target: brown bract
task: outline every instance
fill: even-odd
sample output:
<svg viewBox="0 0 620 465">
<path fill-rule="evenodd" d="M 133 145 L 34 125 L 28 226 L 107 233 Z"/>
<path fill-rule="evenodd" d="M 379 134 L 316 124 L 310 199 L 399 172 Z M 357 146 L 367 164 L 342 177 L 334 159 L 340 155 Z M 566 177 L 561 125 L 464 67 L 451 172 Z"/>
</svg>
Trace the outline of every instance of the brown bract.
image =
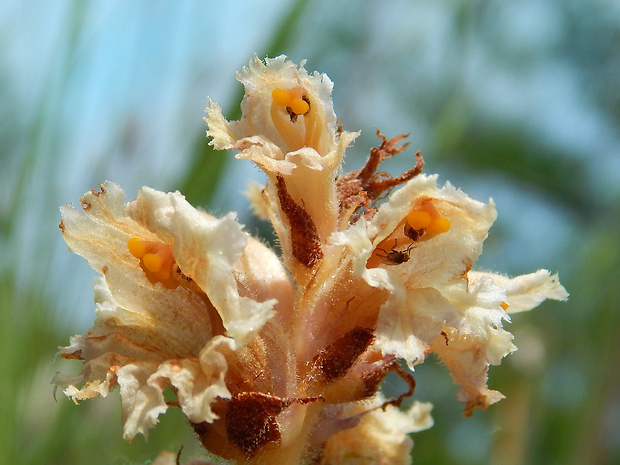
<svg viewBox="0 0 620 465">
<path fill-rule="evenodd" d="M 424 162 L 420 152 L 416 152 L 416 162 L 415 166 L 399 176 L 394 178 L 383 172 L 376 173 L 380 164 L 385 160 L 403 151 L 409 146 L 409 142 L 397 146 L 399 142 L 409 136 L 409 134 L 403 134 L 387 140 L 383 134 L 377 128 L 377 137 L 382 140 L 381 145 L 370 150 L 370 155 L 362 169 L 345 174 L 337 179 L 337 185 L 340 201 L 340 208 L 342 212 L 349 212 L 353 209 L 350 222 L 354 222 L 361 211 L 367 219 L 371 219 L 377 208 L 376 203 L 383 195 L 399 185 L 403 184 L 422 172 Z"/>
</svg>

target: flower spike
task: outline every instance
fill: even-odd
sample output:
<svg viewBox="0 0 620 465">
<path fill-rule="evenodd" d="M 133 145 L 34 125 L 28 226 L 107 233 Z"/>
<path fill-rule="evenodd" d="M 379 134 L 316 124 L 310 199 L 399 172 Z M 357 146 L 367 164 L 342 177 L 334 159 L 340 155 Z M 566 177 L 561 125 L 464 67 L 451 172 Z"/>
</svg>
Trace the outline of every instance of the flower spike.
<svg viewBox="0 0 620 465">
<path fill-rule="evenodd" d="M 412 371 L 432 353 L 439 356 L 460 388 L 457 394 L 467 416 L 500 400 L 504 395 L 487 387 L 488 368 L 516 349 L 504 324 L 513 314 L 533 308 L 546 299 L 565 300 L 568 295 L 555 276 L 545 270 L 514 278 L 472 270 L 497 214 L 493 202 L 477 202 L 448 183 L 438 186 L 436 175 L 422 174 L 424 162 L 419 152 L 403 175 L 393 177 L 379 171 L 380 162 L 406 151 L 405 134 L 388 139 L 377 129 L 379 142 L 360 171 L 340 173 L 345 150 L 357 135 L 338 126 L 331 99 L 332 83 L 325 74 L 311 73 L 282 56 L 262 61 L 256 57 L 236 76 L 245 88 L 240 121 L 227 121 L 215 101 L 207 109 L 207 134 L 216 150 L 236 149 L 238 158 L 251 160 L 266 173 L 266 185 L 252 188 L 251 198 L 256 210 L 271 221 L 281 246 L 281 257 L 244 231 L 233 212 L 218 219 L 191 206 L 179 192 L 164 193 L 144 186 L 134 200 L 126 204 L 120 187 L 108 181 L 82 197 L 80 209 L 68 204 L 61 208 L 61 231 L 70 249 L 83 256 L 100 275 L 94 283 L 96 318 L 93 326 L 84 336 L 74 336 L 60 352 L 62 357 L 83 362 L 79 376 L 56 375 L 55 382 L 74 401 L 105 395 L 118 385 L 122 402 L 124 436 L 129 440 L 148 431 L 169 407 L 181 408 L 207 451 L 237 464 L 290 464 L 343 465 L 351 463 L 411 464 L 412 441 L 408 434 L 431 426 L 430 404 L 419 402 Z M 380 390 L 389 373 L 397 374 L 408 387 L 388 400 Z M 398 408 L 406 397 L 417 397 L 408 410 Z M 160 457 L 173 465 L 174 454 Z"/>
</svg>

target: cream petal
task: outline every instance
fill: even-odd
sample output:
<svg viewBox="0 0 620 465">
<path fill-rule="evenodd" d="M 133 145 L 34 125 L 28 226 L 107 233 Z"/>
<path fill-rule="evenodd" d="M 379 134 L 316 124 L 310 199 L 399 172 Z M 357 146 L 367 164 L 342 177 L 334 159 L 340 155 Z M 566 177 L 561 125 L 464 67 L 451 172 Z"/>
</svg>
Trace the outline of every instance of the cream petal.
<svg viewBox="0 0 620 465">
<path fill-rule="evenodd" d="M 384 409 L 377 409 L 363 415 L 357 425 L 333 435 L 327 442 L 320 464 L 325 465 L 339 464 L 378 465 L 408 465 L 412 464 L 411 451 L 414 443 L 408 434 L 430 428 L 433 423 L 430 413 L 432 406 L 428 403 L 414 402 L 410 409 L 404 412 L 390 405 Z"/>
<path fill-rule="evenodd" d="M 410 369 L 423 362 L 430 351 L 431 345 L 446 323 L 454 318 L 456 311 L 447 299 L 442 296 L 440 292 L 432 288 L 424 288 L 406 292 L 406 298 L 397 303 L 390 300 L 382 307 L 376 331 L 376 345 L 385 354 L 393 354 L 406 361 Z"/>
<path fill-rule="evenodd" d="M 250 235 L 242 257 L 234 265 L 234 269 L 239 288 L 240 294 L 260 302 L 275 298 L 274 310 L 281 315 L 291 314 L 290 309 L 294 307 L 293 301 L 295 297 L 295 289 L 286 270 L 283 266 L 278 256 L 268 247 Z"/>
<path fill-rule="evenodd" d="M 131 441 L 138 433 L 148 437 L 148 430 L 157 423 L 159 415 L 165 413 L 168 407 L 163 396 L 164 385 L 155 385 L 148 382 L 149 378 L 157 369 L 157 365 L 153 363 L 140 362 L 125 365 L 117 371 L 117 375 L 122 403 L 122 416 L 125 440 Z"/>
<path fill-rule="evenodd" d="M 331 100 L 332 83 L 326 75 L 315 73 L 310 76 L 301 63 L 300 67 L 289 61 L 283 55 L 272 59 L 267 58 L 264 62 L 256 57 L 236 77 L 245 86 L 245 95 L 241 105 L 243 117 L 240 121 L 227 122 L 222 116 L 221 109 L 217 104 L 210 102 L 205 120 L 208 126 L 207 135 L 212 138 L 211 144 L 217 149 L 229 149 L 242 139 L 257 135 L 281 148 L 284 153 L 298 149 L 304 144 L 304 137 L 321 155 L 330 152 L 335 140 L 336 118 Z M 288 89 L 300 88 L 310 104 L 315 128 L 304 127 L 304 115 L 300 116 L 296 122 L 288 121 L 289 117 L 283 109 L 274 118 L 272 91 L 277 88 Z M 291 137 L 298 138 L 298 147 L 291 147 Z M 313 137 L 304 134 L 311 129 L 317 134 Z M 286 125 L 286 129 L 282 129 L 282 125 Z"/>
<path fill-rule="evenodd" d="M 69 248 L 88 259 L 91 266 L 104 274 L 95 279 L 94 289 L 97 317 L 93 326 L 86 336 L 77 336 L 71 339 L 71 345 L 59 351 L 66 358 L 76 358 L 84 361 L 81 374 L 77 377 L 56 376 L 55 380 L 74 401 L 100 395 L 105 396 L 116 384 L 120 385 L 124 420 L 125 435 L 129 440 L 139 433 L 145 434 L 167 408 L 162 391 L 169 385 L 175 386 L 181 407 L 193 421 L 212 421 L 216 418 L 210 407 L 215 398 L 230 396 L 223 380 L 227 367 L 224 357 L 216 352 L 221 348 L 235 344 L 232 339 L 217 336 L 212 340 L 211 316 L 216 310 L 201 291 L 185 286 L 170 289 L 149 282 L 136 259 L 129 253 L 127 242 L 132 236 L 154 241 L 171 241 L 176 237 L 157 224 L 156 218 L 151 218 L 152 231 L 126 215 L 122 190 L 113 183 L 104 183 L 100 192 L 88 192 L 82 200 L 83 213 L 71 206 L 63 206 L 61 227 Z M 275 256 L 262 245 L 253 243 L 251 256 L 239 268 L 252 270 L 252 260 L 259 259 L 268 262 L 279 294 L 284 297 L 293 292 L 284 285 L 285 272 L 274 264 Z M 267 298 L 269 283 L 257 279 L 255 274 L 245 277 L 244 288 L 250 295 Z M 238 241 L 233 258 L 239 258 L 247 239 L 239 232 L 230 242 Z M 185 209 L 185 228 L 193 213 L 204 216 L 203 221 L 218 222 L 182 204 Z M 174 201 L 163 205 L 167 217 L 174 216 Z M 240 228 L 231 216 L 226 223 L 226 229 Z M 156 200 L 171 196 L 153 194 Z M 215 246 L 224 249 L 221 242 Z"/>
<path fill-rule="evenodd" d="M 416 203 L 431 198 L 433 202 L 452 223 L 449 232 L 437 235 L 429 240 L 414 243 L 409 252 L 409 260 L 396 267 L 387 266 L 392 272 L 397 273 L 408 289 L 448 286 L 458 281 L 464 289 L 467 282 L 467 274 L 477 259 L 482 249 L 482 244 L 497 215 L 493 202 L 486 204 L 473 200 L 448 183 L 440 189 L 436 184 L 437 176 L 418 175 L 392 194 L 389 200 L 381 206 L 370 222 L 362 218 L 344 231 L 334 233 L 330 238 L 330 242 L 347 246 L 353 258 L 355 272 L 372 280 L 371 276 L 366 269 L 366 264 L 374 249 L 396 230 L 410 211 L 416 207 Z"/>
<path fill-rule="evenodd" d="M 264 188 L 265 190 L 265 185 L 254 181 L 250 181 L 247 186 L 246 195 L 251 204 L 253 212 L 256 216 L 262 220 L 269 220 L 269 212 L 268 214 L 269 205 L 265 198 L 263 194 Z"/>
<path fill-rule="evenodd" d="M 170 385 L 175 389 L 179 405 L 190 421 L 197 423 L 212 422 L 218 418 L 211 408 L 212 403 L 218 398 L 231 398 L 225 383 L 225 376 L 227 369 L 227 361 L 219 350 L 232 350 L 234 343 L 232 339 L 217 335 L 205 347 L 198 358 L 186 358 L 166 361 L 158 366 L 152 363 L 138 362 L 126 365 L 118 370 L 117 375 L 123 406 L 124 435 L 129 441 L 139 433 L 147 437 L 148 429 L 156 424 L 158 416 L 167 410 L 167 405 L 164 399 L 163 391 Z"/>
<path fill-rule="evenodd" d="M 569 295 L 565 289 L 559 282 L 557 273 L 553 275 L 547 270 L 540 269 L 536 272 L 511 278 L 501 275 L 491 273 L 477 272 L 470 273 L 470 276 L 474 279 L 485 277 L 492 279 L 494 283 L 504 289 L 506 296 L 506 301 L 509 305 L 507 312 L 511 314 L 533 309 L 547 299 L 550 299 L 563 301 L 567 300 Z"/>
<path fill-rule="evenodd" d="M 297 165 L 287 158 L 285 152 L 278 146 L 260 136 L 251 136 L 240 140 L 232 148 L 240 151 L 235 158 L 250 160 L 254 161 L 261 169 L 267 173 L 286 175 L 290 175 Z"/>
<path fill-rule="evenodd" d="M 140 267 L 137 259 L 128 252 L 127 241 L 135 235 L 146 240 L 162 240 L 157 236 L 125 215 L 124 196 L 119 186 L 107 182 L 102 185 L 102 193 L 87 193 L 82 200 L 82 205 L 88 205 L 82 213 L 70 204 L 62 208 L 62 223 L 63 236 L 70 249 L 87 259 L 92 268 L 104 275 L 104 279 L 95 280 L 94 290 L 99 316 L 89 335 L 97 336 L 113 332 L 121 332 L 136 343 L 142 343 L 160 348 L 162 352 L 174 357 L 197 353 L 211 336 L 211 326 L 209 313 L 213 311 L 208 301 L 187 288 L 167 289 L 160 285 L 151 284 Z"/>
<path fill-rule="evenodd" d="M 236 143 L 241 137 L 233 132 L 230 123 L 227 122 L 223 115 L 220 105 L 210 99 L 209 101 L 209 105 L 206 109 L 207 117 L 204 118 L 208 125 L 207 136 L 211 138 L 209 144 L 213 146 L 215 150 L 225 150 L 232 149 Z"/>
<path fill-rule="evenodd" d="M 241 72 L 237 74 L 237 78 L 244 86 L 246 91 L 241 107 L 244 117 L 240 123 L 246 128 L 247 135 L 262 134 L 282 147 L 287 144 L 273 124 L 271 109 L 273 100 L 271 94 L 272 90 L 276 88 L 289 89 L 301 86 L 310 102 L 312 112 L 316 112 L 317 120 L 321 123 L 321 136 L 315 147 L 320 153 L 330 152 L 329 146 L 333 145 L 335 137 L 336 117 L 331 99 L 333 84 L 326 74 L 313 73 L 311 76 L 303 67 L 303 61 L 299 67 L 282 55 L 273 59 L 268 58 L 263 62 L 255 56 Z M 299 126 L 304 124 L 298 121 Z"/>
<path fill-rule="evenodd" d="M 431 198 L 434 206 L 452 223 L 449 231 L 438 235 L 429 240 L 416 242 L 410 250 L 408 261 L 395 269 L 407 283 L 408 288 L 436 287 L 452 283 L 459 277 L 462 285 L 466 286 L 466 275 L 480 255 L 483 243 L 497 215 L 493 202 L 485 204 L 472 199 L 458 189 L 447 183 L 442 187 L 437 187 L 437 176 L 418 175 L 390 196 L 389 201 L 382 205 L 368 227 L 368 233 L 375 246 L 391 234 L 410 211 L 416 207 L 416 203 Z"/>
<path fill-rule="evenodd" d="M 156 416 L 166 410 L 162 404 L 161 388 L 156 385 L 145 386 L 146 380 L 165 360 L 179 357 L 169 341 L 162 340 L 161 335 L 171 334 L 176 339 L 182 339 L 182 335 L 190 335 L 182 318 L 178 318 L 178 326 L 163 326 L 154 331 L 135 320 L 132 313 L 117 306 L 103 278 L 98 278 L 95 285 L 97 298 L 97 320 L 87 336 L 77 336 L 71 339 L 71 345 L 59 352 L 70 358 L 79 358 L 84 360 L 82 373 L 79 379 L 74 379 L 65 389 L 65 394 L 76 400 L 84 399 L 99 395 L 106 396 L 112 387 L 120 383 L 125 417 L 129 423 L 126 426 L 126 433 L 130 438 L 138 432 L 143 433 L 156 422 Z M 206 392 L 215 389 L 206 384 L 203 388 Z M 81 381 L 87 381 L 80 389 L 76 387 Z M 205 336 L 195 335 L 195 340 L 201 340 Z M 63 380 L 59 379 L 59 386 L 68 384 Z M 200 396 L 197 387 L 194 395 Z M 193 341 L 187 345 L 191 346 L 197 342 Z M 174 332 L 181 330 L 181 335 Z"/>
<path fill-rule="evenodd" d="M 218 149 L 236 149 L 240 151 L 237 157 L 254 161 L 268 175 L 270 182 L 264 194 L 270 197 L 264 204 L 273 223 L 281 245 L 285 262 L 296 282 L 305 282 L 309 277 L 309 273 L 324 256 L 322 246 L 338 227 L 339 203 L 335 181 L 346 148 L 358 134 L 346 132 L 336 133 L 336 120 L 331 99 L 332 84 L 327 76 L 316 73 L 309 75 L 302 65 L 298 67 L 281 56 L 263 61 L 255 57 L 236 77 L 245 87 L 245 95 L 241 105 L 242 117 L 240 121 L 227 122 L 222 115 L 221 108 L 212 102 L 207 109 L 208 136 L 212 138 L 211 144 Z M 305 101 L 310 109 L 305 113 L 294 114 L 291 107 L 274 101 L 272 91 L 279 91 Z"/>
<path fill-rule="evenodd" d="M 503 357 L 516 349 L 512 342 L 512 335 L 502 328 L 502 321 L 510 319 L 501 306 L 505 298 L 503 290 L 494 284 L 491 279 L 485 277 L 471 282 L 467 291 L 463 292 L 461 288 L 456 286 L 442 293 L 460 313 L 459 322 L 448 321 L 431 346 L 432 351 L 438 354 L 449 369 L 454 379 L 461 387 L 457 395 L 460 400 L 466 403 L 465 412 L 469 415 L 477 406 L 484 409 L 503 398 L 502 394 L 487 388 L 487 371 L 490 364 L 498 365 Z"/>
<path fill-rule="evenodd" d="M 208 295 L 211 302 L 217 310 L 229 335 L 240 343 L 244 342 L 247 336 L 256 331 L 273 315 L 274 299 L 258 302 L 251 298 L 240 296 L 234 271 L 234 263 L 241 258 L 247 243 L 247 235 L 236 220 L 236 215 L 231 213 L 220 219 L 214 218 L 193 208 L 180 193 L 163 193 L 146 187 L 141 189 L 137 198 L 127 206 L 128 213 L 132 218 L 172 244 L 175 260 L 185 275 L 191 277 L 202 290 Z"/>
</svg>

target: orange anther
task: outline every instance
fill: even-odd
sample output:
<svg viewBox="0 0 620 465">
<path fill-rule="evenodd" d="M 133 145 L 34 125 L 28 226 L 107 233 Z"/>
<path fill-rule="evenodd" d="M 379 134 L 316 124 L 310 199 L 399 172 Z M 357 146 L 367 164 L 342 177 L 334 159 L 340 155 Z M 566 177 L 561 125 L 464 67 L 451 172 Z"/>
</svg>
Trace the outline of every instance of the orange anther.
<svg viewBox="0 0 620 465">
<path fill-rule="evenodd" d="M 309 104 L 304 100 L 300 98 L 296 98 L 291 101 L 289 105 L 288 105 L 292 112 L 298 115 L 302 115 L 308 112 L 310 108 Z"/>
<path fill-rule="evenodd" d="M 127 244 L 130 254 L 137 258 L 143 258 L 146 253 L 146 248 L 143 242 L 137 237 L 134 237 L 129 240 Z"/>
<path fill-rule="evenodd" d="M 277 88 L 272 91 L 272 97 L 273 101 L 276 105 L 285 107 L 290 105 L 293 98 L 290 93 L 290 92 L 280 88 Z"/>
<path fill-rule="evenodd" d="M 450 221 L 446 218 L 440 217 L 436 217 L 431 220 L 430 224 L 426 227 L 426 231 L 432 234 L 440 234 L 449 231 L 451 225 Z"/>
<path fill-rule="evenodd" d="M 429 226 L 431 222 L 432 218 L 428 212 L 424 211 L 417 211 L 415 210 L 410 212 L 407 216 L 407 222 L 412 229 L 417 230 L 425 228 Z"/>
<path fill-rule="evenodd" d="M 147 270 L 151 272 L 155 273 L 159 272 L 162 268 L 163 263 L 162 259 L 158 254 L 149 253 L 144 255 L 143 260 L 144 265 Z"/>
</svg>

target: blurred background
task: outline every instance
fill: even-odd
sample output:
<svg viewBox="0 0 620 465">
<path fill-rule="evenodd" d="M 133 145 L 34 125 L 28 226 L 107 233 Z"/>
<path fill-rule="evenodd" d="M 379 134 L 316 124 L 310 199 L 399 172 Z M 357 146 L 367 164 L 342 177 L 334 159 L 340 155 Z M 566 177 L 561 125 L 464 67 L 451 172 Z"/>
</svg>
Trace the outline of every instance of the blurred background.
<svg viewBox="0 0 620 465">
<path fill-rule="evenodd" d="M 415 150 L 422 150 L 427 174 L 436 172 L 480 201 L 493 197 L 500 213 L 477 268 L 516 275 L 546 268 L 558 272 L 572 299 L 567 303 L 548 302 L 530 313 L 516 315 L 509 327 L 520 350 L 490 370 L 490 385 L 508 398 L 465 419 L 447 371 L 433 358 L 417 369 L 415 399 L 434 402 L 434 428 L 414 435 L 414 464 L 620 464 L 620 240 L 620 3 L 616 0 L 341 0 L 140 1 L 98 0 L 3 0 L 0 4 L 0 350 L 0 464 L 148 464 L 162 449 L 177 451 L 184 445 L 182 461 L 201 455 L 181 414 L 170 409 L 146 441 L 138 436 L 131 445 L 122 440 L 119 394 L 74 405 L 59 392 L 55 402 L 50 382 L 55 372 L 78 373 L 79 364 L 53 359 L 58 346 L 67 345 L 71 334 L 85 334 L 94 317 L 91 284 L 94 274 L 85 261 L 67 251 L 58 229 L 60 204 L 77 202 L 81 195 L 108 178 L 122 185 L 130 199 L 143 184 L 164 190 L 180 189 L 192 203 L 218 215 L 235 209 L 250 232 L 269 238 L 269 228 L 252 217 L 242 190 L 249 179 L 263 180 L 257 168 L 226 154 L 209 151 L 202 119 L 209 96 L 223 105 L 229 118 L 237 118 L 242 89 L 233 76 L 256 53 L 260 57 L 285 53 L 294 61 L 308 59 L 306 69 L 326 72 L 335 83 L 334 108 L 345 129 L 363 133 L 347 154 L 347 170 L 361 167 L 370 147 L 376 145 L 375 125 L 388 137 L 411 132 L 412 148 L 387 168 L 399 174 L 411 166 Z"/>
</svg>

